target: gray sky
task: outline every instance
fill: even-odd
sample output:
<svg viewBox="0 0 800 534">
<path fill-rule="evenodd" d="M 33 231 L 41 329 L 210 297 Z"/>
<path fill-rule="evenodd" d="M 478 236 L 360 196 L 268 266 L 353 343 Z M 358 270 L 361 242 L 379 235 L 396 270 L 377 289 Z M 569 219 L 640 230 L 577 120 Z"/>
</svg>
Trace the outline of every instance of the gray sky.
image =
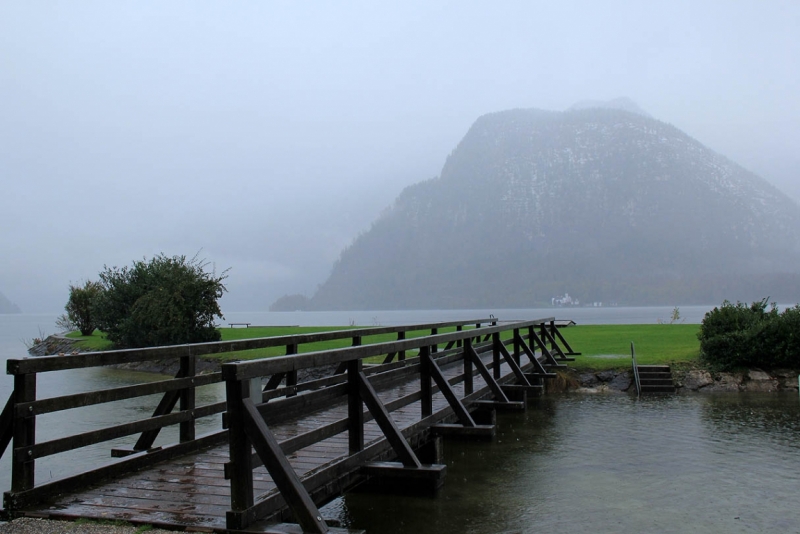
<svg viewBox="0 0 800 534">
<path fill-rule="evenodd" d="M 0 291 L 28 312 L 57 312 L 65 305 L 68 283 L 97 278 L 104 265 L 125 265 L 154 253 L 200 255 L 221 270 L 230 267 L 224 311 L 262 310 L 282 294 L 300 292 L 310 296 L 325 279 L 339 253 L 387 207 L 404 186 L 438 175 L 445 159 L 480 114 L 512 108 L 565 109 L 577 101 L 628 96 L 656 118 L 671 123 L 800 199 L 800 82 L 800 3 L 793 1 L 721 1 L 609 2 L 598 1 L 420 2 L 176 2 L 119 1 L 1 2 L 0 10 Z"/>
</svg>

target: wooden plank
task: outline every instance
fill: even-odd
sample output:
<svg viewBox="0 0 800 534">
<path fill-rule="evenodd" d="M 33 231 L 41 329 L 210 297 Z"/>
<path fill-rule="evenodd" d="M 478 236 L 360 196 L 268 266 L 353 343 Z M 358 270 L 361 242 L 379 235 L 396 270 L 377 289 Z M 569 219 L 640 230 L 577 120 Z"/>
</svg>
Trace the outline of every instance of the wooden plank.
<svg viewBox="0 0 800 534">
<path fill-rule="evenodd" d="M 134 422 L 118 425 L 97 430 L 26 446 L 14 446 L 14 457 L 19 459 L 26 458 L 36 459 L 103 442 L 178 423 L 192 419 L 194 414 L 188 412 L 177 412 L 177 413 L 160 416 Z"/>
<path fill-rule="evenodd" d="M 49 398 L 23 403 L 17 406 L 15 410 L 18 415 L 25 413 L 31 413 L 38 415 L 69 409 L 83 407 L 178 390 L 191 386 L 198 387 L 215 383 L 221 382 L 221 373 L 217 372 L 198 376 L 193 378 L 169 379 L 156 382 L 121 387 Z"/>
<path fill-rule="evenodd" d="M 227 432 L 221 431 L 202 436 L 191 442 L 164 447 L 151 453 L 143 453 L 127 457 L 108 465 L 41 485 L 28 490 L 20 491 L 13 490 L 4 494 L 4 505 L 7 510 L 18 510 L 35 504 L 52 495 L 70 492 L 76 488 L 94 484 L 106 479 L 122 475 L 134 470 L 146 468 L 156 463 L 224 442 L 227 436 Z"/>
</svg>

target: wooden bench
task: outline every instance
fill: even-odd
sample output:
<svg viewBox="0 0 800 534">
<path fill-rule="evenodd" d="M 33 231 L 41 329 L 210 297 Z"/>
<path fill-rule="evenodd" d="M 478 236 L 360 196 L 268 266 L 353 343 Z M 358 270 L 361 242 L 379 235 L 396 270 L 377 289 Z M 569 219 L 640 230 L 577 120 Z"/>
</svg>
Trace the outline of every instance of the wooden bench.
<svg viewBox="0 0 800 534">
<path fill-rule="evenodd" d="M 231 328 L 233 328 L 236 326 L 242 326 L 246 328 L 250 328 L 248 327 L 252 324 L 251 323 L 247 323 L 241 322 L 243 323 L 234 322 L 236 323 L 228 323 Z"/>
</svg>

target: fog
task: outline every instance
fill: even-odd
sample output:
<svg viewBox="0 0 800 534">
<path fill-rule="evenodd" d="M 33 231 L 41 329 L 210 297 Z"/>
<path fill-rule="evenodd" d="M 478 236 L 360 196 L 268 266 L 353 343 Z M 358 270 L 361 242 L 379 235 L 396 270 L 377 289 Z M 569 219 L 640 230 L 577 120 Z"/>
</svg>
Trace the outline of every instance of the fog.
<svg viewBox="0 0 800 534">
<path fill-rule="evenodd" d="M 800 5 L 794 1 L 657 2 L 404 2 L 392 7 L 371 2 L 3 2 L 0 11 L 0 291 L 26 312 L 58 312 L 66 301 L 68 284 L 95 278 L 104 265 L 120 266 L 161 253 L 204 257 L 217 272 L 230 267 L 224 311 L 265 310 L 277 297 L 289 293 L 314 294 L 343 248 L 370 225 L 406 185 L 437 176 L 447 156 L 479 115 L 511 108 L 565 109 L 581 100 L 628 96 L 654 117 L 674 125 L 799 199 L 800 83 Z"/>
</svg>

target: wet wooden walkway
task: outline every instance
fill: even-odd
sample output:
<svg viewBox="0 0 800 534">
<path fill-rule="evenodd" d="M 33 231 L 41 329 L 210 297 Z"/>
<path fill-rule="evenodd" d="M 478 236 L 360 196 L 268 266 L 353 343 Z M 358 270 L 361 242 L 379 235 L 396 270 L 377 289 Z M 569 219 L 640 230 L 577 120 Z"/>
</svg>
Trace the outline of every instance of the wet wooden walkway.
<svg viewBox="0 0 800 534">
<path fill-rule="evenodd" d="M 288 356 L 224 365 L 221 372 L 228 392 L 223 431 L 182 440 L 171 454 L 162 449 L 137 452 L 100 472 L 77 475 L 59 483 L 20 489 L 24 466 L 15 464 L 16 486 L 4 496 L 5 507 L 11 515 L 119 520 L 196 532 L 325 532 L 335 530 L 321 517 L 317 507 L 366 481 L 379 488 L 401 486 L 432 493 L 443 483 L 446 469 L 441 464 L 439 435 L 490 440 L 494 433 L 493 409 L 524 409 L 526 396 L 540 394 L 553 366 L 561 366 L 573 352 L 550 319 L 488 326 L 439 334 L 440 326 L 416 325 L 431 329 L 432 334 L 405 340 L 413 326 L 398 330 L 398 341 L 361 345 L 363 335 L 353 336 L 353 347 L 295 355 L 300 339 L 281 340 L 287 347 Z M 25 459 L 24 430 L 18 416 L 13 423 L 15 459 Z M 333 368 L 337 373 L 323 378 L 296 380 L 306 369 Z M 38 402 L 17 398 L 17 414 Z M 362 360 L 379 356 L 385 364 L 364 365 Z M 175 380 L 182 380 L 193 374 L 186 364 Z M 186 388 L 174 391 L 173 407 Z M 178 415 L 193 403 L 184 398 Z M 26 369 L 9 365 L 9 371 Z"/>
</svg>

